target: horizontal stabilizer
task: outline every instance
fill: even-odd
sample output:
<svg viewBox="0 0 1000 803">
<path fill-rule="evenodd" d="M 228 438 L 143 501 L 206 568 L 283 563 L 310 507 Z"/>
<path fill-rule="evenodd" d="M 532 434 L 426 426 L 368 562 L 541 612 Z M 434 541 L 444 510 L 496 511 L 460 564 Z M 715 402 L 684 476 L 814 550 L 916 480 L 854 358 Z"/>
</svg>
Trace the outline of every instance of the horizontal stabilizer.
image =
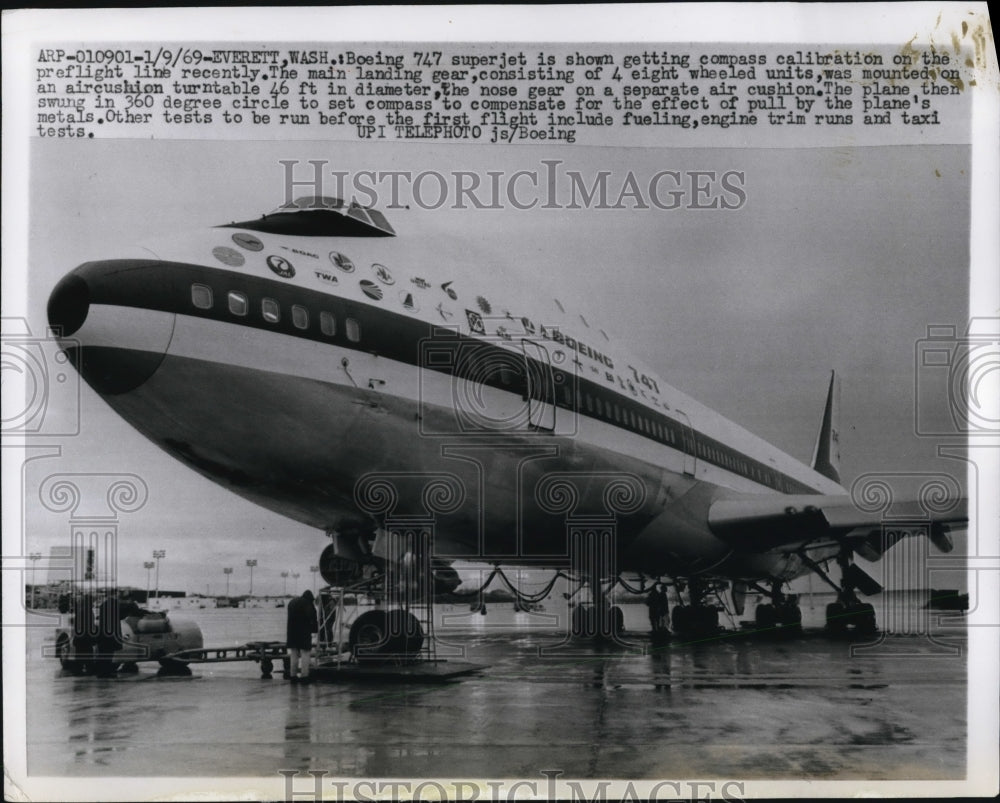
<svg viewBox="0 0 1000 803">
<path fill-rule="evenodd" d="M 708 523 L 713 533 L 738 549 L 752 552 L 787 551 L 821 540 L 845 540 L 851 542 L 863 558 L 876 560 L 899 539 L 925 533 L 940 551 L 950 551 L 951 541 L 947 534 L 948 525 L 960 526 L 967 522 L 967 499 L 953 498 L 949 504 L 939 504 L 931 514 L 917 500 L 894 502 L 887 517 L 884 511 L 871 512 L 858 509 L 848 495 L 755 495 L 718 499 L 709 508 Z"/>
</svg>

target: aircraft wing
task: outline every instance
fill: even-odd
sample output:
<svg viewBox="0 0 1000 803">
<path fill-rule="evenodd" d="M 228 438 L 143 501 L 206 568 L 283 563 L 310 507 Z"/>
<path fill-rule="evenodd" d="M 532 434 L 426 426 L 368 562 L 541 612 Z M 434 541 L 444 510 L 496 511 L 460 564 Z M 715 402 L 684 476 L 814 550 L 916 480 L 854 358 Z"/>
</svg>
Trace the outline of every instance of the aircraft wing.
<svg viewBox="0 0 1000 803">
<path fill-rule="evenodd" d="M 893 502 L 888 514 L 882 509 L 871 511 L 860 509 L 848 495 L 747 495 L 737 498 L 718 499 L 709 508 L 708 523 L 712 532 L 738 549 L 754 552 L 795 551 L 814 542 L 849 541 L 859 555 L 868 560 L 878 560 L 887 548 L 908 535 L 926 534 L 941 552 L 950 552 L 953 547 L 948 531 L 950 526 L 961 526 L 967 522 L 967 499 L 960 498 L 922 503 L 915 500 Z"/>
</svg>

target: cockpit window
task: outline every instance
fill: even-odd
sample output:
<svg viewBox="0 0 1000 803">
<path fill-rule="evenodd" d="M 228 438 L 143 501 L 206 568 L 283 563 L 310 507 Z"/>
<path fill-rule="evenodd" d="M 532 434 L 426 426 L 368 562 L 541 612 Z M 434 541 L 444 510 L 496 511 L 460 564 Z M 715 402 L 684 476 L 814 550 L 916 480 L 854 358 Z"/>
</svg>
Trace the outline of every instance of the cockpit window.
<svg viewBox="0 0 1000 803">
<path fill-rule="evenodd" d="M 384 237 L 395 236 L 395 232 L 383 214 L 375 210 L 365 208 L 354 202 L 348 205 L 341 199 L 329 196 L 305 196 L 296 199 L 257 219 L 226 224 L 222 227 L 237 228 L 268 233 L 302 236 L 349 237 Z"/>
</svg>

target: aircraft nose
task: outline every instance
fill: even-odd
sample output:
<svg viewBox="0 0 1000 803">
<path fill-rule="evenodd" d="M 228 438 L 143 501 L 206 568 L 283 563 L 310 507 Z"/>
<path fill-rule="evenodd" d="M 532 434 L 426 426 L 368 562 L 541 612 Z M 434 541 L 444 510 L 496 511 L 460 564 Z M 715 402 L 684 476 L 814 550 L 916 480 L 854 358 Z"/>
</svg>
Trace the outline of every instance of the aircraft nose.
<svg viewBox="0 0 1000 803">
<path fill-rule="evenodd" d="M 172 313 L 136 305 L 139 300 L 128 281 L 143 282 L 145 272 L 156 264 L 134 264 L 121 261 L 86 263 L 61 279 L 50 295 L 47 311 L 50 326 L 71 363 L 87 383 L 103 396 L 123 394 L 137 389 L 154 375 L 165 358 L 173 333 L 174 317 Z"/>
<path fill-rule="evenodd" d="M 61 279 L 52 292 L 48 301 L 47 312 L 49 324 L 56 334 L 68 337 L 76 333 L 83 325 L 86 320 L 90 305 L 90 294 L 87 282 L 76 273 L 70 273 Z"/>
</svg>

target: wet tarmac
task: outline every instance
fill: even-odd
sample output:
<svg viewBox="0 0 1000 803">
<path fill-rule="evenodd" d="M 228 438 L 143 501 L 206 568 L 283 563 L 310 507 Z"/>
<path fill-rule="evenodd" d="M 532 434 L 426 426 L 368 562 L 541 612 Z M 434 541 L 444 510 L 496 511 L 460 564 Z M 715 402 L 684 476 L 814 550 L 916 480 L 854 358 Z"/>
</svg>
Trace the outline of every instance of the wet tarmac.
<svg viewBox="0 0 1000 803">
<path fill-rule="evenodd" d="M 539 778 L 542 770 L 558 770 L 574 778 L 958 779 L 966 774 L 966 633 L 952 618 L 943 628 L 928 616 L 931 635 L 889 635 L 873 646 L 832 638 L 822 633 L 823 598 L 803 606 L 805 632 L 792 638 L 723 636 L 692 643 L 650 644 L 645 606 L 624 605 L 631 649 L 582 643 L 559 646 L 558 615 L 514 613 L 509 604 L 491 606 L 486 617 L 460 606 L 438 606 L 438 633 L 448 644 L 440 652 L 483 665 L 482 672 L 445 684 L 319 683 L 298 686 L 280 678 L 262 680 L 256 664 L 197 665 L 192 678 L 159 678 L 156 664 L 144 664 L 138 674 L 106 679 L 71 676 L 50 656 L 54 629 L 29 628 L 27 731 L 28 771 L 33 776 L 275 777 L 280 770 L 317 770 L 343 777 Z M 283 638 L 284 609 L 224 609 L 173 613 L 198 622 L 210 646 Z"/>
</svg>

